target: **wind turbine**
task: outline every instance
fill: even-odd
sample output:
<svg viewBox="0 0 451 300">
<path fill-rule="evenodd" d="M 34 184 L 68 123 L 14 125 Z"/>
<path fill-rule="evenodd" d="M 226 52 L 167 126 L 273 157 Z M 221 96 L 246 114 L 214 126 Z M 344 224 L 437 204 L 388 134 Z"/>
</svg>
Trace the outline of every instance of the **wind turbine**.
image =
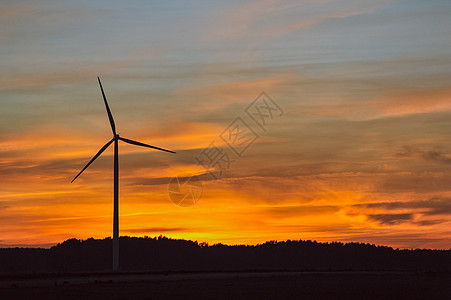
<svg viewBox="0 0 451 300">
<path fill-rule="evenodd" d="M 104 145 L 98 152 L 75 177 L 71 182 L 71 183 L 75 181 L 83 172 L 86 169 L 114 142 L 114 202 L 113 225 L 113 270 L 117 272 L 119 265 L 119 192 L 119 175 L 118 152 L 118 144 L 119 140 L 130 144 L 154 149 L 171 153 L 175 153 L 176 152 L 146 144 L 122 137 L 117 134 L 114 120 L 107 101 L 101 82 L 99 77 L 97 77 L 99 83 L 109 120 L 113 134 L 113 138 Z"/>
</svg>

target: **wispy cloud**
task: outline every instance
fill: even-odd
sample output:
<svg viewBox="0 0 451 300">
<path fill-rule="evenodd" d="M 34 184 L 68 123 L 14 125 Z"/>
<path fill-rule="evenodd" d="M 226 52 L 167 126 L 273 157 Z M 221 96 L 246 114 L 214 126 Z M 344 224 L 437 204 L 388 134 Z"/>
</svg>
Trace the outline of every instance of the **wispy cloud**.
<svg viewBox="0 0 451 300">
<path fill-rule="evenodd" d="M 365 216 L 369 221 L 373 221 L 385 226 L 398 225 L 405 223 L 412 225 L 423 226 L 432 226 L 447 223 L 446 215 L 451 215 L 451 202 L 449 198 L 439 198 L 435 197 L 427 200 L 382 202 L 378 202 L 361 204 L 356 204 L 351 207 L 344 208 L 349 215 L 358 216 L 358 215 Z"/>
<path fill-rule="evenodd" d="M 442 215 L 451 214 L 451 198 L 431 198 L 431 199 L 419 201 L 393 202 L 384 202 L 365 204 L 359 204 L 354 206 L 358 207 L 362 207 L 376 209 L 383 209 L 387 211 L 390 211 L 402 209 L 408 209 L 415 210 L 416 213 L 420 213 L 424 215 Z"/>
<path fill-rule="evenodd" d="M 275 37 L 291 33 L 295 31 L 309 28 L 330 19 L 343 18 L 363 14 L 370 13 L 385 6 L 394 1 L 380 1 L 376 3 L 368 1 L 360 3 L 353 1 L 341 1 L 337 4 L 332 1 L 292 1 L 266 0 L 264 1 L 253 1 L 249 3 L 239 5 L 225 11 L 220 12 L 211 19 L 211 23 L 221 26 L 215 31 L 211 32 L 209 38 L 218 39 L 257 39 Z M 267 22 L 271 18 L 274 22 Z"/>
<path fill-rule="evenodd" d="M 437 150 L 433 150 L 425 151 L 417 148 L 413 146 L 404 146 L 402 151 L 395 154 L 399 157 L 402 158 L 420 158 L 429 161 L 435 161 L 435 162 L 448 164 L 451 163 L 451 159 L 450 155 L 447 154 Z"/>
<path fill-rule="evenodd" d="M 413 218 L 414 214 L 370 214 L 366 216 L 371 220 L 373 220 L 385 225 L 395 225 L 404 222 L 409 221 Z"/>
<path fill-rule="evenodd" d="M 145 228 L 126 228 L 122 230 L 123 232 L 127 233 L 141 233 L 139 234 L 145 233 L 154 234 L 158 234 L 162 232 L 180 232 L 189 230 L 189 228 L 177 227 L 171 227 L 173 228 L 167 227 L 149 227 Z"/>
</svg>

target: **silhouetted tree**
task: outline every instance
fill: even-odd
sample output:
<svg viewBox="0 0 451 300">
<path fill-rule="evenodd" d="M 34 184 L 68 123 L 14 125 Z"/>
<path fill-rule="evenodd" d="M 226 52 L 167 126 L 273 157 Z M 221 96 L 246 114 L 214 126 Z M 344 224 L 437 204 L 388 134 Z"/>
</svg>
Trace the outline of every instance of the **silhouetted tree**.
<svg viewBox="0 0 451 300">
<path fill-rule="evenodd" d="M 204 271 L 285 270 L 289 271 L 300 270 L 327 270 L 409 271 L 451 272 L 451 250 L 395 250 L 390 247 L 359 243 L 343 243 L 339 242 L 323 243 L 307 240 L 270 241 L 256 245 L 238 245 L 230 246 L 219 243 L 213 245 L 178 239 L 173 239 L 162 236 L 149 238 L 121 237 L 120 262 L 120 269 L 124 271 Z M 69 239 L 49 249 L 11 248 L 0 249 L 0 272 L 4 274 L 21 273 L 37 273 L 41 272 L 56 273 L 106 271 L 111 270 L 112 252 L 112 240 L 108 238 L 100 240 L 90 238 L 86 240 Z"/>
</svg>

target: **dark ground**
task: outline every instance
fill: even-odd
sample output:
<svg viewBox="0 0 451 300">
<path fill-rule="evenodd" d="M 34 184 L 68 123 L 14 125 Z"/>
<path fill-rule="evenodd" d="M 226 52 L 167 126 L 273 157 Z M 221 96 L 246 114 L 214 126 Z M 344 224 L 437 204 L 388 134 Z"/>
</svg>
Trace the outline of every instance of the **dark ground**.
<svg viewBox="0 0 451 300">
<path fill-rule="evenodd" d="M 114 274 L 110 273 L 96 274 L 62 275 L 43 275 L 6 277 L 0 278 L 0 299 L 174 299 L 309 299 L 451 299 L 451 274 L 400 272 L 217 272 L 207 273 L 124 273 Z"/>
<path fill-rule="evenodd" d="M 70 239 L 49 249 L 18 248 L 0 249 L 0 300 L 7 299 L 195 299 L 451 299 L 451 250 L 402 249 L 358 243 L 319 243 L 315 241 L 289 240 L 280 242 L 272 241 L 257 245 L 239 245 L 229 246 L 221 244 L 210 245 L 193 241 L 170 239 L 162 236 L 153 238 L 120 237 L 121 272 L 111 273 L 112 252 L 112 239 L 99 240 L 92 239 L 84 240 Z"/>
</svg>

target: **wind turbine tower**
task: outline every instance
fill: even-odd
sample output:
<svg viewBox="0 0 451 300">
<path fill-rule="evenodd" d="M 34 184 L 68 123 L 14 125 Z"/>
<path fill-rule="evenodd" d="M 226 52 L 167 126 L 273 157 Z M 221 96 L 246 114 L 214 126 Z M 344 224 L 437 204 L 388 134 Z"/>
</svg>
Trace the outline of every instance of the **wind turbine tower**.
<svg viewBox="0 0 451 300">
<path fill-rule="evenodd" d="M 86 169 L 114 142 L 114 192 L 113 227 L 113 270 L 116 271 L 119 269 L 119 173 L 118 144 L 119 140 L 134 145 L 150 148 L 175 154 L 175 152 L 146 144 L 122 137 L 117 134 L 115 123 L 106 98 L 99 76 L 97 77 L 100 87 L 113 134 L 113 138 L 104 145 L 98 152 L 75 177 L 70 183 L 74 182 L 83 172 Z"/>
</svg>

